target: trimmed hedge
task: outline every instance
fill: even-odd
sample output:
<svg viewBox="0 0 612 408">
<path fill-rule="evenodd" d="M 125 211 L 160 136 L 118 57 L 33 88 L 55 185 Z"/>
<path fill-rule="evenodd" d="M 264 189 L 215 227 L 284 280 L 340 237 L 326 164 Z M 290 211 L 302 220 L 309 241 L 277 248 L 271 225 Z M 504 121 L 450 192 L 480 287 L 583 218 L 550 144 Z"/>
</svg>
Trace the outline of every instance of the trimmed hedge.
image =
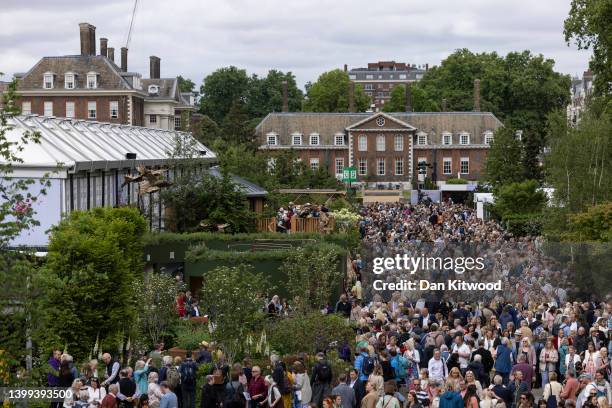
<svg viewBox="0 0 612 408">
<path fill-rule="evenodd" d="M 237 242 L 242 241 L 265 240 L 294 241 L 310 239 L 337 244 L 342 246 L 346 245 L 347 238 L 346 234 L 340 233 L 336 233 L 325 235 L 318 233 L 302 233 L 286 234 L 269 232 L 228 234 L 207 232 L 185 233 L 179 233 L 163 232 L 161 233 L 149 233 L 145 235 L 143 240 L 144 246 L 155 246 L 173 244 L 187 244 L 189 245 L 203 243 L 211 241 L 218 241 Z"/>
</svg>

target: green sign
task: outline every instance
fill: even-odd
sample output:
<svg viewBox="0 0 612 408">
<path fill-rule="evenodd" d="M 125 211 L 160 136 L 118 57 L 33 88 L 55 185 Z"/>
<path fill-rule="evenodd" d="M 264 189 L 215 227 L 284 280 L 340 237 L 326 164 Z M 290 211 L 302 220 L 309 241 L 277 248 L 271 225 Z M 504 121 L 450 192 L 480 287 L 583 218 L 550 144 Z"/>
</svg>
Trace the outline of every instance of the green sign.
<svg viewBox="0 0 612 408">
<path fill-rule="evenodd" d="M 342 181 L 348 183 L 349 183 L 357 181 L 357 172 L 355 168 L 353 167 L 347 167 L 343 169 L 343 176 Z"/>
</svg>

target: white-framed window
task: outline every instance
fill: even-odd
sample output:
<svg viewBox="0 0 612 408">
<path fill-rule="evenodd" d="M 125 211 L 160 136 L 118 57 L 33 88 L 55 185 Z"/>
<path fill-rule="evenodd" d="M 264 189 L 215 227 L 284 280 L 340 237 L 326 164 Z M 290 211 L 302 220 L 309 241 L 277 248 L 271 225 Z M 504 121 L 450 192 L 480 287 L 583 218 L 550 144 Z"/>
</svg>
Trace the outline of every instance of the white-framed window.
<svg viewBox="0 0 612 408">
<path fill-rule="evenodd" d="M 443 158 L 443 174 L 448 175 L 450 175 L 452 172 L 452 158 L 450 158 L 446 157 L 448 158 Z"/>
<path fill-rule="evenodd" d="M 460 173 L 463 174 L 469 174 L 469 158 L 463 157 L 460 160 Z"/>
<path fill-rule="evenodd" d="M 45 73 L 43 76 L 43 88 L 46 89 L 53 89 L 54 85 L 54 74 L 52 73 Z"/>
<path fill-rule="evenodd" d="M 419 132 L 417 136 L 417 144 L 420 145 L 427 145 L 427 134 L 423 132 Z"/>
<path fill-rule="evenodd" d="M 90 89 L 96 89 L 97 87 L 97 74 L 95 73 L 88 73 L 87 76 L 87 88 Z"/>
<path fill-rule="evenodd" d="M 342 175 L 344 168 L 344 158 L 336 158 L 335 161 L 335 173 L 338 175 Z"/>
<path fill-rule="evenodd" d="M 384 176 L 385 174 L 385 159 L 381 158 L 377 159 L 377 175 L 380 176 Z"/>
<path fill-rule="evenodd" d="M 385 136 L 383 135 L 377 135 L 376 140 L 376 150 L 379 151 L 385 151 Z"/>
<path fill-rule="evenodd" d="M 73 102 L 66 102 L 66 118 L 75 118 L 75 103 Z"/>
<path fill-rule="evenodd" d="M 403 158 L 396 158 L 395 161 L 395 175 L 398 176 L 402 176 L 404 173 L 404 162 Z"/>
<path fill-rule="evenodd" d="M 25 102 L 22 102 L 21 113 L 23 115 L 27 115 L 31 114 L 31 102 L 27 101 L 23 101 Z"/>
<path fill-rule="evenodd" d="M 448 132 L 444 132 L 442 135 L 442 144 L 445 145 L 451 145 L 452 143 L 452 133 Z"/>
<path fill-rule="evenodd" d="M 356 78 L 358 77 L 354 74 L 350 74 L 349 77 L 349 79 L 354 80 L 358 79 Z"/>
<path fill-rule="evenodd" d="M 489 131 L 486 131 L 484 135 L 484 143 L 487 145 L 491 145 L 491 144 L 493 141 L 494 137 L 493 132 Z"/>
<path fill-rule="evenodd" d="M 76 87 L 75 84 L 75 77 L 74 73 L 66 73 L 65 76 L 65 89 L 73 89 Z"/>
<path fill-rule="evenodd" d="M 420 157 L 417 159 L 418 167 L 417 165 L 418 170 L 418 174 L 422 175 L 426 175 L 427 171 L 427 166 L 426 168 L 427 161 L 425 157 Z"/>
<path fill-rule="evenodd" d="M 314 133 L 312 134 L 310 134 L 310 145 L 319 145 L 320 140 L 319 135 L 320 134 Z"/>
<path fill-rule="evenodd" d="M 342 134 L 336 134 L 334 137 L 334 143 L 336 146 L 340 146 L 344 145 L 344 135 Z"/>
<path fill-rule="evenodd" d="M 368 83 L 364 85 L 364 89 L 368 91 L 370 91 L 374 89 L 373 84 L 369 83 Z"/>
<path fill-rule="evenodd" d="M 97 105 L 95 101 L 88 101 L 87 108 L 88 106 L 88 119 L 95 119 L 97 116 L 96 111 L 97 113 Z"/>
<path fill-rule="evenodd" d="M 118 101 L 110 101 L 109 103 L 109 107 L 110 117 L 113 119 L 117 119 L 119 116 L 119 106 Z M 179 129 L 180 127 L 180 116 L 179 118 Z M 175 121 L 176 123 L 176 119 L 175 117 Z"/>
<path fill-rule="evenodd" d="M 181 128 L 181 116 L 179 115 L 174 117 L 174 129 L 176 130 L 180 130 Z"/>
<path fill-rule="evenodd" d="M 154 114 L 150 115 L 149 116 L 149 124 L 157 124 L 157 115 L 152 115 Z"/>
<path fill-rule="evenodd" d="M 367 151 L 367 136 L 365 135 L 359 135 L 358 140 L 358 150 L 361 151 Z"/>
<path fill-rule="evenodd" d="M 358 164 L 358 171 L 360 176 L 364 176 L 367 175 L 367 159 L 363 158 L 360 158 Z"/>
<path fill-rule="evenodd" d="M 311 170 L 316 171 L 318 170 L 319 166 L 319 158 L 311 158 L 310 161 L 310 166 Z"/>
<path fill-rule="evenodd" d="M 302 145 L 302 134 L 294 133 L 292 136 L 292 145 Z"/>
<path fill-rule="evenodd" d="M 366 79 L 372 80 L 373 79 L 373 75 L 371 74 L 366 74 Z"/>
<path fill-rule="evenodd" d="M 470 137 L 469 133 L 461 133 L 460 136 L 460 144 L 463 145 L 469 145 L 470 143 Z"/>
<path fill-rule="evenodd" d="M 44 104 L 44 116 L 53 116 L 53 102 L 51 101 L 45 101 Z"/>
<path fill-rule="evenodd" d="M 394 147 L 395 151 L 403 151 L 404 149 L 404 139 L 403 135 L 396 135 L 394 138 Z"/>
<path fill-rule="evenodd" d="M 267 145 L 274 146 L 278 144 L 278 137 L 277 135 L 273 133 L 269 133 L 268 135 L 267 133 Z"/>
<path fill-rule="evenodd" d="M 405 74 L 399 74 L 399 79 L 407 79 L 407 75 Z"/>
</svg>

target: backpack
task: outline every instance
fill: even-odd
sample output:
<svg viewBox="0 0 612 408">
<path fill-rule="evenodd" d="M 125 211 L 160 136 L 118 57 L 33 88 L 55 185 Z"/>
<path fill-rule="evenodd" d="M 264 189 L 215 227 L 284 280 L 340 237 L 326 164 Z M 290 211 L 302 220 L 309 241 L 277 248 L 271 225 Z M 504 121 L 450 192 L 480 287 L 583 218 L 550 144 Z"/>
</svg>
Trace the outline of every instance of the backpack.
<svg viewBox="0 0 612 408">
<path fill-rule="evenodd" d="M 332 378 L 332 370 L 328 363 L 324 362 L 319 365 L 317 372 L 318 372 L 317 379 L 320 382 L 327 383 L 331 382 Z"/>
<path fill-rule="evenodd" d="M 227 407 L 236 406 L 234 407 L 242 406 L 244 401 L 244 397 L 243 395 L 244 389 L 242 384 L 239 384 L 238 388 L 234 388 L 233 382 L 229 381 L 225 389 L 225 406 Z"/>
<path fill-rule="evenodd" d="M 556 408 L 558 407 L 557 403 L 557 399 L 555 395 L 554 395 L 552 391 L 552 387 L 549 382 L 548 386 L 550 391 L 550 395 L 547 400 L 546 403 L 546 407 L 549 408 Z"/>
<path fill-rule="evenodd" d="M 194 364 L 193 364 L 188 363 L 183 366 L 181 380 L 182 380 L 182 384 L 187 385 L 187 386 L 194 385 L 196 381 L 196 375 L 195 368 Z"/>
<path fill-rule="evenodd" d="M 169 385 L 173 390 L 177 388 L 180 383 L 181 376 L 176 368 L 177 367 L 171 367 L 167 370 L 166 379 Z"/>
<path fill-rule="evenodd" d="M 368 356 L 369 357 L 365 357 L 362 363 L 362 373 L 369 376 L 374 370 L 376 364 L 376 360 L 372 357 Z"/>
<path fill-rule="evenodd" d="M 404 357 L 398 354 L 397 358 L 399 373 L 396 373 L 397 377 L 401 379 L 405 378 L 407 374 L 407 370 L 409 366 L 408 360 Z"/>
</svg>

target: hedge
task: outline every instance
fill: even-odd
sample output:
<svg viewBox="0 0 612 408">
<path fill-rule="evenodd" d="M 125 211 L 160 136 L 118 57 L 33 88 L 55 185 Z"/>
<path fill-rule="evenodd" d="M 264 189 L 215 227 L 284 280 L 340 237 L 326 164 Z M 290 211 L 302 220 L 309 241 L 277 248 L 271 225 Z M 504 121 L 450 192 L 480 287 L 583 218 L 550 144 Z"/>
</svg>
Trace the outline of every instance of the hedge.
<svg viewBox="0 0 612 408">
<path fill-rule="evenodd" d="M 340 233 L 335 233 L 324 235 L 317 232 L 313 233 L 300 233 L 288 234 L 269 232 L 228 234 L 207 232 L 185 233 L 179 233 L 163 232 L 161 233 L 149 233 L 144 236 L 144 246 L 153 246 L 173 244 L 193 244 L 204 243 L 210 241 L 219 241 L 234 242 L 260 240 L 294 241 L 301 240 L 312 239 L 344 246 L 346 245 L 347 238 L 346 234 Z"/>
<path fill-rule="evenodd" d="M 457 178 L 453 178 L 446 181 L 446 184 L 457 185 L 469 184 L 468 180 L 464 179 Z"/>
</svg>

